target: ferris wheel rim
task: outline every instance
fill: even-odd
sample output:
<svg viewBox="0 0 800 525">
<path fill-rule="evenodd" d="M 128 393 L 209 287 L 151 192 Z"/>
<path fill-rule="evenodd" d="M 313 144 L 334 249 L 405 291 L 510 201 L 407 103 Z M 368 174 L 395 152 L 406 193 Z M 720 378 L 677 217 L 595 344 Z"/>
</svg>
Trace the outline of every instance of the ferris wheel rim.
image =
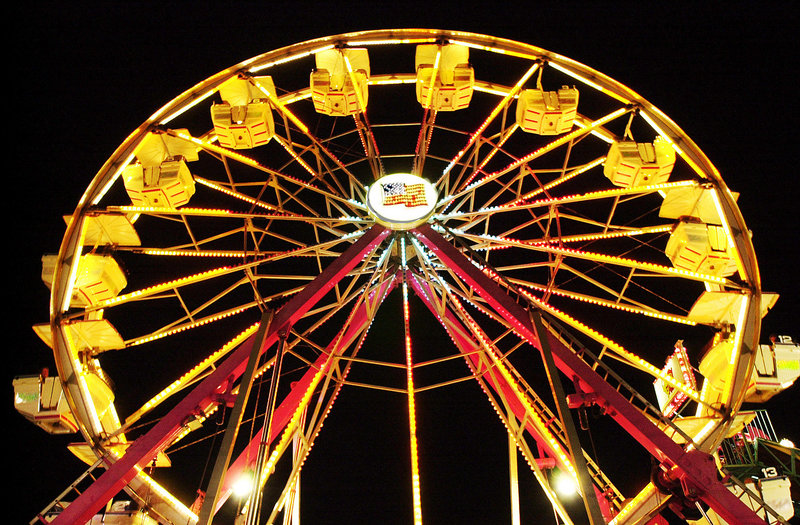
<svg viewBox="0 0 800 525">
<path fill-rule="evenodd" d="M 625 86 L 588 67 L 556 54 L 522 43 L 466 32 L 432 30 L 380 30 L 349 33 L 311 40 L 259 55 L 220 72 L 183 93 L 168 103 L 132 132 L 98 172 L 74 212 L 59 253 L 53 294 L 51 298 L 51 327 L 55 340 L 57 366 L 61 377 L 72 377 L 74 362 L 65 358 L 61 320 L 67 287 L 60 284 L 69 281 L 69 272 L 64 273 L 65 262 L 77 253 L 82 220 L 105 187 L 111 183 L 116 171 L 126 164 L 136 146 L 149 131 L 170 121 L 176 113 L 183 112 L 189 104 L 214 94 L 219 85 L 243 72 L 261 71 L 271 62 L 282 63 L 310 55 L 316 50 L 343 42 L 354 45 L 366 45 L 380 39 L 395 40 L 422 39 L 435 41 L 442 38 L 467 42 L 485 46 L 492 45 L 504 52 L 526 52 L 541 60 L 569 69 L 621 97 L 652 119 L 657 127 L 676 144 L 689 160 L 697 165 L 702 172 L 698 174 L 711 180 L 718 189 L 724 217 L 730 222 L 741 263 L 741 278 L 745 283 L 744 292 L 749 299 L 744 332 L 745 345 L 752 349 L 757 344 L 760 322 L 760 284 L 754 251 L 740 212 L 718 171 L 684 132 L 659 110 Z M 740 375 L 748 373 L 752 368 L 755 354 L 741 357 L 737 370 Z M 734 404 L 727 409 L 734 414 L 742 400 L 744 386 L 740 385 Z M 88 411 L 73 400 L 72 393 L 68 392 L 67 397 L 75 412 L 84 413 Z M 95 436 L 81 417 L 81 430 L 90 442 Z M 710 449 L 717 445 L 713 439 L 703 446 Z M 722 438 L 716 433 L 714 440 Z"/>
</svg>

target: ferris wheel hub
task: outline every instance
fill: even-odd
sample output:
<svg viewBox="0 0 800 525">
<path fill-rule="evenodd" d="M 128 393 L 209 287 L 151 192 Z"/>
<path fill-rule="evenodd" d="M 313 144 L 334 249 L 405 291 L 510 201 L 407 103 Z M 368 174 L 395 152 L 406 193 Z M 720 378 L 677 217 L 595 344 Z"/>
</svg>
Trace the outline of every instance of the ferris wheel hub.
<svg viewBox="0 0 800 525">
<path fill-rule="evenodd" d="M 394 173 L 380 178 L 373 185 L 368 188 L 366 203 L 370 213 L 377 223 L 394 230 L 410 230 L 426 222 L 432 214 L 437 200 L 437 192 L 434 186 L 424 178 L 409 173 Z"/>
</svg>

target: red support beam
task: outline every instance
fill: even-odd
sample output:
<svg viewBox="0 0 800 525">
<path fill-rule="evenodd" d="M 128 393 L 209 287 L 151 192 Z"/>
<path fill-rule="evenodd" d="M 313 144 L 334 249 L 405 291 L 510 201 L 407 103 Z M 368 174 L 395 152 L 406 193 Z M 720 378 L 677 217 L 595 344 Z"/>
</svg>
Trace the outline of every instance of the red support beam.
<svg viewBox="0 0 800 525">
<path fill-rule="evenodd" d="M 438 312 L 431 299 L 434 295 L 429 282 L 420 282 L 416 277 L 409 280 L 416 293 L 433 314 L 439 318 L 445 329 L 453 340 L 472 370 L 477 372 L 482 369 L 480 355 L 482 351 L 480 343 L 475 339 L 450 307 L 446 307 L 443 313 Z M 527 409 L 519 399 L 514 387 L 502 375 L 493 373 L 485 373 L 482 377 L 493 390 L 501 395 L 518 421 L 525 422 L 525 429 L 537 443 L 540 453 L 544 453 L 546 457 L 540 458 L 540 468 L 551 468 L 557 465 L 561 468 L 566 470 L 548 437 L 541 434 L 531 420 L 532 415 L 527 413 Z M 594 493 L 606 519 L 611 519 L 611 510 L 602 493 L 602 487 L 593 486 Z"/>
<path fill-rule="evenodd" d="M 195 414 L 214 403 L 221 387 L 227 383 L 231 377 L 238 378 L 244 371 L 255 338 L 251 337 L 237 348 L 231 355 L 200 383 L 149 431 L 131 444 L 123 457 L 111 464 L 103 474 L 53 521 L 54 525 L 70 525 L 86 523 L 113 497 L 134 478 L 139 470 L 145 468 L 157 454 L 173 441 Z M 356 267 L 368 253 L 391 233 L 377 225 L 368 230 L 310 283 L 279 310 L 273 319 L 259 355 L 264 352 L 277 340 L 279 331 L 287 329 L 303 316 L 350 271 Z"/>
<path fill-rule="evenodd" d="M 763 525 L 764 521 L 727 489 L 717 477 L 717 470 L 712 457 L 695 449 L 685 450 L 666 435 L 584 361 L 567 348 L 552 334 L 547 332 L 556 366 L 569 377 L 578 377 L 582 391 L 595 394 L 610 416 L 678 478 L 687 491 L 707 504 L 729 523 Z M 518 304 L 489 276 L 476 266 L 442 236 L 427 224 L 414 230 L 417 237 L 451 270 L 476 292 L 500 315 L 508 321 L 514 331 L 521 337 L 540 350 L 539 336 L 536 332 L 527 310 Z"/>
<path fill-rule="evenodd" d="M 295 383 L 291 390 L 276 409 L 267 443 L 271 445 L 281 433 L 297 410 L 304 395 L 318 371 L 325 372 L 331 363 L 329 355 L 340 356 L 371 322 L 371 309 L 376 308 L 396 285 L 396 279 L 392 278 L 383 282 L 369 294 L 368 302 L 363 302 L 357 306 L 348 322 L 341 337 L 336 337 L 310 367 L 300 380 Z M 263 431 L 263 426 L 256 433 L 248 445 L 236 459 L 232 462 L 227 471 L 215 509 L 215 513 L 220 509 L 232 492 L 236 481 L 246 469 L 254 464 Z"/>
</svg>

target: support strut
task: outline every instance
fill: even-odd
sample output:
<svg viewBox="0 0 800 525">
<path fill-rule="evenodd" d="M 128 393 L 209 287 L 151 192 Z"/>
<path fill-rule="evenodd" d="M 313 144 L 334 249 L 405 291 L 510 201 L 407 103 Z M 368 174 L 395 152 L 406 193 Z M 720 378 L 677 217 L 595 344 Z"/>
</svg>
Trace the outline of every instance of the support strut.
<svg viewBox="0 0 800 525">
<path fill-rule="evenodd" d="M 107 471 L 103 474 L 53 521 L 54 525 L 69 525 L 88 522 L 94 514 L 135 477 L 139 469 L 145 468 L 154 457 L 174 440 L 198 411 L 217 402 L 218 389 L 232 378 L 237 379 L 241 376 L 255 341 L 252 336 L 241 345 L 223 362 L 144 435 L 135 440 L 126 451 L 125 455 L 109 466 Z M 279 330 L 291 325 L 301 318 L 375 247 L 388 236 L 389 231 L 377 225 L 368 230 L 313 280 L 277 312 L 270 326 L 259 354 L 276 342 Z"/>
<path fill-rule="evenodd" d="M 743 502 L 734 495 L 720 480 L 712 458 L 707 454 L 692 448 L 684 449 L 672 440 L 584 361 L 563 344 L 555 335 L 548 331 L 540 336 L 549 338 L 555 365 L 569 377 L 577 377 L 582 391 L 594 393 L 607 409 L 607 413 L 660 462 L 679 473 L 684 486 L 691 490 L 697 498 L 705 502 L 729 523 L 763 525 L 763 521 Z M 413 230 L 420 241 L 473 290 L 481 296 L 499 315 L 508 320 L 510 327 L 522 338 L 541 351 L 541 343 L 527 311 L 521 306 L 499 285 L 428 224 Z"/>
</svg>

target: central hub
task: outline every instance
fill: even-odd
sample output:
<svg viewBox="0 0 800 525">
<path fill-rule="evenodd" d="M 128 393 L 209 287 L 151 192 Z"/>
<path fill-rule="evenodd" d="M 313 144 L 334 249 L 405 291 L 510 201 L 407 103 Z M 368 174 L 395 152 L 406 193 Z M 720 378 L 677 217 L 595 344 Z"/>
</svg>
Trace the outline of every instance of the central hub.
<svg viewBox="0 0 800 525">
<path fill-rule="evenodd" d="M 379 224 L 394 230 L 410 230 L 426 222 L 432 214 L 436 203 L 437 195 L 436 189 L 430 182 L 416 175 L 401 173 L 387 175 L 377 180 L 373 185 L 368 188 L 366 202 L 369 212 Z"/>
</svg>

